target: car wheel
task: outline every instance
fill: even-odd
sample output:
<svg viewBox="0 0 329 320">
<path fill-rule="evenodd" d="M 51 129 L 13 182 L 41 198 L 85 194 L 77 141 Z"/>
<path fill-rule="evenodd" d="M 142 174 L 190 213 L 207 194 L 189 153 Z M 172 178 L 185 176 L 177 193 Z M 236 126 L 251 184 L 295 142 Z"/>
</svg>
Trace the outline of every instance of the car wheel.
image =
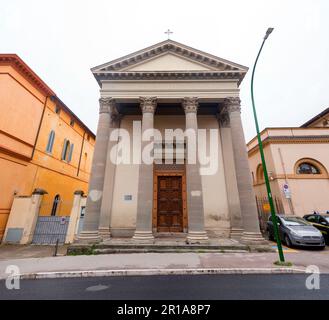
<svg viewBox="0 0 329 320">
<path fill-rule="evenodd" d="M 292 245 L 291 241 L 288 235 L 285 235 L 285 239 L 284 237 L 286 245 L 289 247 L 293 246 Z"/>
</svg>

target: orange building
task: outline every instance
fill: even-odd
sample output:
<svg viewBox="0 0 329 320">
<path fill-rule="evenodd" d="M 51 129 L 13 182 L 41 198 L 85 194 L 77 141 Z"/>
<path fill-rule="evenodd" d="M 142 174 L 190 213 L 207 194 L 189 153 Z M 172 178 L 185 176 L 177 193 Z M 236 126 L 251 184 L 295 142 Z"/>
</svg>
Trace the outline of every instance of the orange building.
<svg viewBox="0 0 329 320">
<path fill-rule="evenodd" d="M 95 140 L 95 135 L 56 95 L 16 54 L 0 54 L 0 209 L 0 241 L 3 236 L 13 200 L 15 196 L 30 196 L 35 189 L 42 189 L 46 191 L 40 209 L 40 215 L 69 215 L 72 205 L 73 195 L 76 190 L 88 191 L 88 183 Z"/>
</svg>

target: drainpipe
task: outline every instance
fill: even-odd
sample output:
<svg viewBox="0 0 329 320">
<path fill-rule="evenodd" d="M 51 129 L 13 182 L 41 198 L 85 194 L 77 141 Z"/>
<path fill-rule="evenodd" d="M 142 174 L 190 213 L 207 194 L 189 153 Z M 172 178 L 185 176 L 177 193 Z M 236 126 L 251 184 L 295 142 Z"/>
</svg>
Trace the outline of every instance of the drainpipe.
<svg viewBox="0 0 329 320">
<path fill-rule="evenodd" d="M 77 177 L 79 174 L 80 168 L 82 155 L 84 144 L 86 132 L 84 132 L 82 140 L 82 142 L 80 154 L 78 166 L 77 173 Z"/>
<path fill-rule="evenodd" d="M 32 160 L 35 152 L 36 146 L 39 136 L 40 132 L 43 119 L 47 103 L 49 97 L 53 97 L 51 96 L 46 96 L 46 98 L 44 104 L 42 113 L 40 121 L 38 128 L 36 137 L 33 148 L 31 156 L 31 160 Z"/>
</svg>

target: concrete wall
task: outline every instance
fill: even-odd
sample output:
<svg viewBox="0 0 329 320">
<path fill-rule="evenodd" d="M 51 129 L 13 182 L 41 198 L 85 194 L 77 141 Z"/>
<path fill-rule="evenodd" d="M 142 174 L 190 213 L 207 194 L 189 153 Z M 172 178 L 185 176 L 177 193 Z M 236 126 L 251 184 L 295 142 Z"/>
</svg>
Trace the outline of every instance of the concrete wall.
<svg viewBox="0 0 329 320">
<path fill-rule="evenodd" d="M 8 240 L 7 235 L 10 230 L 16 229 L 21 229 L 22 233 L 19 244 L 26 244 L 31 243 L 37 221 L 40 205 L 43 196 L 38 194 L 34 194 L 30 197 L 15 197 L 11 209 L 3 241 Z"/>
</svg>

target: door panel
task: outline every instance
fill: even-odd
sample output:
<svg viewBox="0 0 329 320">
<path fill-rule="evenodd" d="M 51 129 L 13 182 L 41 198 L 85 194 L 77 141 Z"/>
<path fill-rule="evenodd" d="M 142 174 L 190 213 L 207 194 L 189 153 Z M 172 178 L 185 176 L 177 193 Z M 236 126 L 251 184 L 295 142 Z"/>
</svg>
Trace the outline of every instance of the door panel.
<svg viewBox="0 0 329 320">
<path fill-rule="evenodd" d="M 157 208 L 157 232 L 183 232 L 183 221 L 182 198 L 182 176 L 158 176 Z"/>
</svg>

